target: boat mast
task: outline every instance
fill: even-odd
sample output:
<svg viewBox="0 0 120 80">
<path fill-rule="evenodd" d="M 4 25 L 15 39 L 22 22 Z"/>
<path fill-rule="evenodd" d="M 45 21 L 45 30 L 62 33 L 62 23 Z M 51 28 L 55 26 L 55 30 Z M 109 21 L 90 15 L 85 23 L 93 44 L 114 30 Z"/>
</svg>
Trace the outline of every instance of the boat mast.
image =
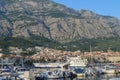
<svg viewBox="0 0 120 80">
<path fill-rule="evenodd" d="M 92 48 L 90 43 L 90 62 L 92 65 Z"/>
</svg>

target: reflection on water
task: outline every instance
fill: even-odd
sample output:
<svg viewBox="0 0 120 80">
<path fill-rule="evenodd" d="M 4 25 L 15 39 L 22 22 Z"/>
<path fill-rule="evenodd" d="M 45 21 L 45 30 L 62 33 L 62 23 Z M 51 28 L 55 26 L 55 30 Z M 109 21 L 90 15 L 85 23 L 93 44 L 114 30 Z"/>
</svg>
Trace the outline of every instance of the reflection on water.
<svg viewBox="0 0 120 80">
<path fill-rule="evenodd" d="M 118 75 L 112 74 L 109 74 L 105 75 L 101 75 L 96 77 L 92 77 L 82 78 L 77 78 L 73 80 L 120 80 L 120 73 L 119 75 L 117 74 Z"/>
<path fill-rule="evenodd" d="M 86 77 L 88 78 L 81 77 L 73 79 L 68 78 L 64 79 L 48 79 L 51 80 L 120 80 L 120 74 L 118 75 L 112 74 L 108 74 L 110 75 L 102 75 L 95 77 Z"/>
</svg>

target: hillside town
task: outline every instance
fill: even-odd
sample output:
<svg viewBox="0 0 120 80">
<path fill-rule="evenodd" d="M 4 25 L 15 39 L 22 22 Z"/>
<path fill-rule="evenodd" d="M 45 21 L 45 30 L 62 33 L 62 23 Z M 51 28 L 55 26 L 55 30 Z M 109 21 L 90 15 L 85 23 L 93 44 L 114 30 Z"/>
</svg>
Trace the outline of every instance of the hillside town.
<svg viewBox="0 0 120 80">
<path fill-rule="evenodd" d="M 0 0 L 0 80 L 120 80 L 120 11 L 118 6 L 120 6 L 120 0 L 62 0 Z"/>
<path fill-rule="evenodd" d="M 109 49 L 108 50 L 107 52 L 102 51 L 98 51 L 82 52 L 80 50 L 72 52 L 73 51 L 68 51 L 58 50 L 50 48 L 37 46 L 33 48 L 28 48 L 24 49 L 16 47 L 9 47 L 9 52 L 11 53 L 6 54 L 0 53 L 0 75 L 2 75 L 2 79 L 11 78 L 13 77 L 14 79 L 12 80 L 45 80 L 51 78 L 68 78 L 72 79 L 77 77 L 88 78 L 87 76 L 94 77 L 105 74 L 120 74 L 120 67 L 119 69 L 120 63 L 120 52 L 115 52 Z M 0 52 L 2 52 L 2 49 L 0 49 Z M 82 71 L 80 72 L 78 74 L 78 71 Z M 8 76 L 5 75 L 7 74 Z M 57 71 L 58 73 L 56 73 Z M 59 74 L 59 77 L 58 75 Z"/>
<path fill-rule="evenodd" d="M 115 52 L 109 49 L 108 50 L 107 52 L 101 51 L 85 52 L 81 52 L 80 50 L 72 52 L 71 51 L 67 51 L 57 50 L 49 48 L 41 47 L 37 46 L 33 48 L 28 48 L 24 50 L 21 47 L 21 49 L 17 47 L 9 47 L 10 53 L 12 54 L 4 54 L 0 53 L 0 58 L 12 58 L 19 57 L 24 59 L 25 58 L 29 59 L 30 60 L 42 62 L 65 62 L 68 56 L 69 57 L 75 57 L 80 56 L 85 59 L 89 59 L 92 58 L 92 61 L 96 62 L 94 63 L 101 62 L 116 62 L 116 63 L 120 62 L 120 52 Z M 1 52 L 3 50 L 1 49 L 0 49 Z"/>
</svg>

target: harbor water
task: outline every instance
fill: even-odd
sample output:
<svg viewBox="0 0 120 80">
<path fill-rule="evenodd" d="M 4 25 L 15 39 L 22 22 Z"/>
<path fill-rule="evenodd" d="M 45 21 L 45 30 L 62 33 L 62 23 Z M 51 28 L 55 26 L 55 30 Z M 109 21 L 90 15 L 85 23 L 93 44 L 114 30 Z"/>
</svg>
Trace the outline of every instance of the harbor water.
<svg viewBox="0 0 120 80">
<path fill-rule="evenodd" d="M 76 78 L 72 80 L 120 80 L 120 75 L 112 74 L 108 74 L 106 75 L 102 75 L 94 77 L 90 77 L 82 78 Z"/>
<path fill-rule="evenodd" d="M 120 80 L 120 74 L 115 75 L 117 74 L 106 74 L 108 75 L 103 75 L 92 77 L 94 76 L 85 77 L 87 78 L 81 77 L 72 79 L 68 78 L 62 79 L 48 79 L 51 80 Z"/>
</svg>

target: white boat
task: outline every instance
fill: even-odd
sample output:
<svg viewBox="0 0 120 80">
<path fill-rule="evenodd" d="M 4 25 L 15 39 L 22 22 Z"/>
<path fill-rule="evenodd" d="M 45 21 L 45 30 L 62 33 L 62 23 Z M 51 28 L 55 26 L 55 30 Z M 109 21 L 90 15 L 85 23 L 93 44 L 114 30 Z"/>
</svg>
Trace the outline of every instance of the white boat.
<svg viewBox="0 0 120 80">
<path fill-rule="evenodd" d="M 87 59 L 83 59 L 79 56 L 75 57 L 68 57 L 68 62 L 70 63 L 70 67 L 71 66 L 83 67 L 87 66 Z"/>
<path fill-rule="evenodd" d="M 115 68 L 115 67 L 110 65 L 106 65 L 102 67 L 104 68 L 100 69 L 102 70 L 102 73 L 108 74 L 112 74 L 116 73 Z"/>
<path fill-rule="evenodd" d="M 13 70 L 14 70 L 14 73 L 11 73 L 15 76 L 16 76 L 21 80 L 31 80 L 28 78 L 31 78 L 29 77 L 33 75 L 30 75 L 31 72 L 29 68 L 22 67 L 18 66 L 15 66 Z"/>
<path fill-rule="evenodd" d="M 0 76 L 0 80 L 6 80 L 6 77 L 4 76 Z"/>
<path fill-rule="evenodd" d="M 108 79 L 111 80 L 120 80 L 120 78 L 110 78 L 112 79 Z"/>
<path fill-rule="evenodd" d="M 23 74 L 20 74 L 17 76 L 23 80 L 30 80 L 30 76 L 33 76 L 29 74 L 31 73 L 28 71 L 24 71 Z"/>
<path fill-rule="evenodd" d="M 9 69 L 0 69 L 0 74 L 2 75 L 7 74 L 5 75 L 10 75 L 11 74 L 11 70 Z"/>
<path fill-rule="evenodd" d="M 25 74 L 23 73 L 30 70 L 27 68 L 21 67 L 19 67 L 15 69 L 18 74 Z"/>
<path fill-rule="evenodd" d="M 43 77 L 47 79 L 58 79 L 66 77 L 66 78 L 71 76 L 71 72 L 69 71 L 56 70 L 52 70 L 54 71 L 47 71 L 39 75 L 42 79 Z"/>
<path fill-rule="evenodd" d="M 33 63 L 35 68 L 46 68 L 51 69 L 49 68 L 59 69 L 63 70 L 65 65 L 66 65 L 70 64 L 67 62 L 65 63 Z"/>
<path fill-rule="evenodd" d="M 79 56 L 77 57 L 69 57 L 68 59 L 70 66 L 69 64 L 69 69 L 74 73 L 78 76 L 76 77 L 84 77 L 85 75 L 85 74 L 84 70 L 87 65 L 87 59 L 83 59 Z"/>
</svg>

